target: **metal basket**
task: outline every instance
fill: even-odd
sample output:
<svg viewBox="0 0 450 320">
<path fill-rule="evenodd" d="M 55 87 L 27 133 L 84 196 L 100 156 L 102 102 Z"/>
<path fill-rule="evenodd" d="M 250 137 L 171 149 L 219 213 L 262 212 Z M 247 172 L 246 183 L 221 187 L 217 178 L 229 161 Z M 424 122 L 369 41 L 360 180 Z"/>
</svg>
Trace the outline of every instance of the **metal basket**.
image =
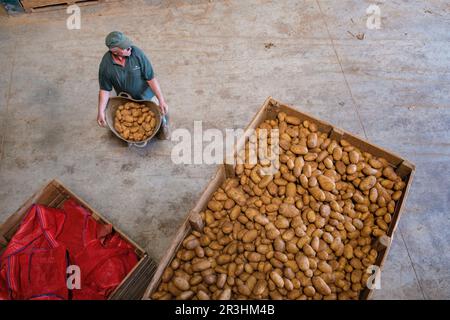
<svg viewBox="0 0 450 320">
<path fill-rule="evenodd" d="M 128 143 L 129 146 L 134 146 L 142 148 L 146 146 L 148 142 L 156 135 L 160 128 L 162 120 L 162 116 L 160 111 L 160 107 L 152 101 L 142 100 L 136 100 L 126 93 L 121 92 L 117 97 L 110 98 L 106 107 L 105 114 L 106 122 L 110 130 L 120 139 Z M 156 120 L 156 124 L 153 133 L 146 140 L 139 142 L 124 139 L 114 128 L 114 120 L 115 114 L 119 106 L 131 101 L 139 104 L 143 104 L 151 110 L 155 115 Z"/>
</svg>

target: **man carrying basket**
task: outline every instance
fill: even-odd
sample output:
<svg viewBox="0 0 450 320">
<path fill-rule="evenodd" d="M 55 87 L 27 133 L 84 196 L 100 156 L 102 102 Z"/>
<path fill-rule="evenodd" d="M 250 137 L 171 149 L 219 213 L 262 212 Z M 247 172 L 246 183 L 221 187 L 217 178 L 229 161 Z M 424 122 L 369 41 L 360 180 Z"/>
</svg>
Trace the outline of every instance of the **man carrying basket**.
<svg viewBox="0 0 450 320">
<path fill-rule="evenodd" d="M 109 34 L 106 38 L 105 43 L 109 50 L 103 57 L 99 67 L 99 84 L 100 88 L 99 92 L 97 121 L 99 125 L 103 127 L 106 123 L 105 116 L 105 111 L 112 89 L 118 94 L 122 92 L 128 93 L 134 100 L 149 100 L 159 105 L 163 116 L 160 130 L 158 131 L 157 136 L 160 139 L 170 139 L 170 131 L 168 121 L 168 107 L 161 90 L 158 81 L 154 75 L 153 69 L 149 60 L 143 51 L 137 47 L 121 32 L 115 31 Z"/>
</svg>

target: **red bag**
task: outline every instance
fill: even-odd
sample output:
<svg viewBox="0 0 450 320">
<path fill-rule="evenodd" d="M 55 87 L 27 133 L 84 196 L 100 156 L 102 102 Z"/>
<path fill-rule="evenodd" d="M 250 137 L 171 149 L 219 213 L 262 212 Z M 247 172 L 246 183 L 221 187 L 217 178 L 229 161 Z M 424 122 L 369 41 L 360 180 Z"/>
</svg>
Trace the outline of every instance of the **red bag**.
<svg viewBox="0 0 450 320">
<path fill-rule="evenodd" d="M 98 294 L 97 298 L 106 299 L 109 295 L 121 282 L 131 270 L 137 262 L 136 254 L 129 248 L 120 248 L 112 244 L 102 245 L 100 239 L 89 243 L 85 250 L 75 257 L 75 263 L 79 266 L 82 272 L 81 290 L 74 290 L 73 300 L 84 299 L 89 296 L 90 291 Z M 97 297 L 93 296 L 89 298 L 95 299 Z M 114 235 L 113 239 L 117 238 Z"/>
<path fill-rule="evenodd" d="M 64 204 L 62 210 L 38 205 L 32 206 L 0 258 L 0 299 L 35 299 L 42 300 L 69 299 L 71 293 L 74 299 L 106 299 L 129 273 L 138 261 L 133 247 L 118 234 L 112 231 L 112 226 L 98 223 L 86 209 L 79 205 L 72 199 L 68 199 Z M 81 289 L 69 291 L 67 287 L 67 267 L 71 264 L 76 264 L 81 270 Z"/>
<path fill-rule="evenodd" d="M 33 205 L 3 253 L 1 259 L 0 285 L 6 285 L 0 289 L 2 299 L 31 299 L 45 296 L 50 299 L 68 299 L 68 290 L 66 284 L 66 272 L 67 264 L 65 247 L 60 247 L 56 240 L 56 236 L 61 232 L 64 219 L 64 215 L 60 210 L 37 205 Z"/>
</svg>

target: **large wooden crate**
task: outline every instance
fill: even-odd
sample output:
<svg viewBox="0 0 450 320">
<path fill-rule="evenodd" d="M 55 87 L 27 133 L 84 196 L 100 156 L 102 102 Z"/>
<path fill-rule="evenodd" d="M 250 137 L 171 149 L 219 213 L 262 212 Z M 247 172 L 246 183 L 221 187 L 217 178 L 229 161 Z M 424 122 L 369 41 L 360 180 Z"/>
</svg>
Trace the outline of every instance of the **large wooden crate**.
<svg viewBox="0 0 450 320">
<path fill-rule="evenodd" d="M 53 180 L 45 186 L 31 197 L 12 215 L 0 226 L 0 254 L 4 251 L 9 241 L 14 235 L 18 229 L 21 222 L 33 204 L 40 204 L 55 208 L 61 208 L 67 199 L 72 198 L 76 200 L 79 204 L 92 213 L 92 217 L 99 223 L 112 225 L 106 218 L 96 211 L 80 198 L 56 180 Z M 135 248 L 135 252 L 138 257 L 138 262 L 117 288 L 113 292 L 109 297 L 109 300 L 123 300 L 141 299 L 156 269 L 156 264 L 139 245 L 118 229 L 113 226 L 113 230 L 119 234 Z"/>
<path fill-rule="evenodd" d="M 378 242 L 374 244 L 379 253 L 376 261 L 376 265 L 382 268 L 387 257 L 395 230 L 396 230 L 411 185 L 415 170 L 414 164 L 389 151 L 368 142 L 363 139 L 343 130 L 339 129 L 328 123 L 318 119 L 306 113 L 295 110 L 294 108 L 279 102 L 270 96 L 264 103 L 261 108 L 254 117 L 246 129 L 246 131 L 255 129 L 263 122 L 267 119 L 275 119 L 279 112 L 284 112 L 288 115 L 296 116 L 302 120 L 307 120 L 317 124 L 319 131 L 329 133 L 331 139 L 338 141 L 344 139 L 364 152 L 368 152 L 375 156 L 384 158 L 394 167 L 395 171 L 401 178 L 407 184 L 401 197 L 397 202 L 394 214 L 386 236 L 381 237 Z M 205 210 L 209 201 L 215 192 L 227 178 L 235 176 L 233 165 L 226 164 L 219 166 L 215 175 L 211 180 L 195 205 L 189 213 L 181 227 L 180 227 L 167 251 L 166 255 L 162 258 L 153 278 L 148 287 L 144 295 L 143 299 L 150 299 L 151 295 L 156 291 L 161 281 L 161 277 L 165 269 L 171 262 L 184 239 L 197 225 L 198 219 L 201 219 L 199 213 Z M 366 287 L 361 293 L 360 298 L 364 300 L 370 299 L 374 291 Z M 241 150 L 248 138 L 243 137 L 235 146 L 234 152 Z"/>
</svg>

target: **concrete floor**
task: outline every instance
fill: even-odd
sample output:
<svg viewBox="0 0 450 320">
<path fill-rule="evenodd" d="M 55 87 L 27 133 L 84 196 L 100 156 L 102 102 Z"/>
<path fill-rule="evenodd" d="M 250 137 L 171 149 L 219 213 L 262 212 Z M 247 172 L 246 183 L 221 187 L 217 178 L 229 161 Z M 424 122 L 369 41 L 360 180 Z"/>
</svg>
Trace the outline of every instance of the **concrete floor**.
<svg viewBox="0 0 450 320">
<path fill-rule="evenodd" d="M 450 293 L 450 142 L 450 6 L 447 1 L 392 0 L 378 3 L 381 9 L 382 30 L 366 29 L 366 8 L 376 1 L 342 0 L 269 1 L 265 0 L 235 1 L 186 1 L 115 1 L 96 6 L 82 7 L 82 30 L 67 30 L 65 10 L 12 17 L 0 16 L 0 152 L 0 222 L 12 213 L 34 192 L 50 179 L 57 177 L 144 247 L 157 259 L 161 258 L 180 224 L 215 170 L 215 166 L 203 165 L 176 166 L 170 162 L 171 147 L 176 143 L 170 141 L 153 143 L 144 150 L 129 149 L 110 134 L 96 125 L 97 81 L 98 64 L 106 48 L 103 43 L 106 33 L 117 29 L 126 32 L 150 57 L 169 104 L 174 128 L 193 129 L 193 120 L 204 120 L 204 127 L 231 128 L 244 127 L 268 95 L 311 113 L 399 154 L 417 164 L 417 173 L 382 276 L 382 289 L 375 292 L 375 299 L 450 299 Z M 353 37 L 360 32 L 366 33 L 363 41 Z M 266 49 L 265 43 L 274 43 L 273 47 Z"/>
</svg>

